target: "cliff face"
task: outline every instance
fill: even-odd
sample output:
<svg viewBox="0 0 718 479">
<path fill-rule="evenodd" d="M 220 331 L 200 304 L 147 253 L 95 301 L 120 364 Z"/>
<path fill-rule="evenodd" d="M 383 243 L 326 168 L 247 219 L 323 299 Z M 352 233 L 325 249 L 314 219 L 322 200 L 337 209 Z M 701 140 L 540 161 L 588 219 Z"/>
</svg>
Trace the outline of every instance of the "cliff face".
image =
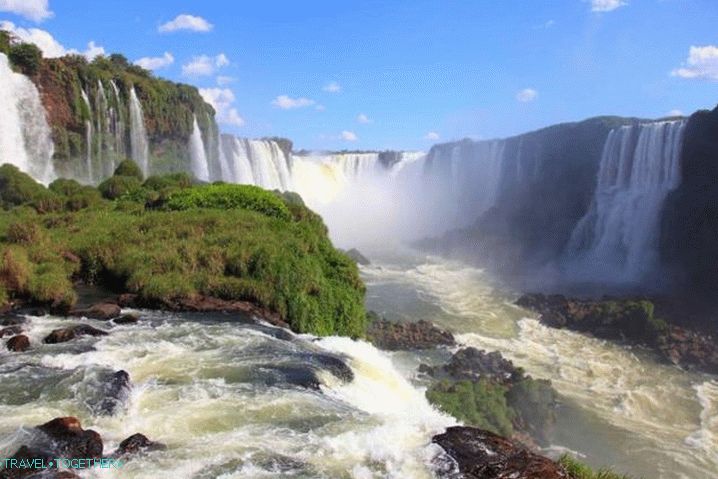
<svg viewBox="0 0 718 479">
<path fill-rule="evenodd" d="M 613 117 L 599 117 L 576 123 L 562 124 L 506 139 L 486 142 L 468 140 L 434 146 L 428 156 L 425 174 L 438 182 L 445 191 L 456 191 L 457 197 L 451 200 L 461 205 L 461 220 L 468 226 L 451 231 L 441 238 L 430 242 L 441 251 L 482 258 L 494 263 L 505 272 L 545 263 L 559 256 L 577 223 L 586 212 L 593 197 L 603 146 L 611 129 L 633 123 L 638 120 Z"/>
<path fill-rule="evenodd" d="M 219 137 L 212 107 L 204 102 L 196 88 L 156 78 L 146 71 L 129 63 L 120 55 L 111 55 L 88 62 L 81 56 L 69 56 L 53 59 L 43 59 L 39 68 L 31 78 L 40 90 L 55 144 L 54 162 L 57 175 L 96 183 L 108 176 L 122 159 L 131 158 L 141 164 L 144 156 L 148 174 L 192 170 L 189 143 L 196 117 L 207 151 L 210 170 L 219 171 L 218 157 L 212 154 L 211 142 Z"/>
<path fill-rule="evenodd" d="M 715 286 L 718 282 L 718 199 L 718 107 L 712 111 L 699 111 L 691 116 L 686 127 L 681 157 L 681 170 L 682 180 L 680 186 L 669 195 L 662 215 L 661 242 L 661 254 L 664 261 L 680 279 L 680 283 L 689 294 L 698 294 L 702 296 L 710 296 L 715 294 Z"/>
</svg>

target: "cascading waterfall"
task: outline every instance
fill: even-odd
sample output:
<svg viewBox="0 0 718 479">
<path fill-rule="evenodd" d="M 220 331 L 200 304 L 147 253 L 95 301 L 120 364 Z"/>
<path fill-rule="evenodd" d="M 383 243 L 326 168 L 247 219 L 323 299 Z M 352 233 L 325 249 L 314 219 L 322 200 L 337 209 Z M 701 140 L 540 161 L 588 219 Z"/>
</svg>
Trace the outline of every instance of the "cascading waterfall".
<svg viewBox="0 0 718 479">
<path fill-rule="evenodd" d="M 28 78 L 21 74 L 13 72 L 5 55 L 0 53 L 0 103 L 2 110 L 0 117 L 0 164 L 10 163 L 44 183 L 48 183 L 56 177 L 52 161 L 54 150 L 50 128 L 48 124 L 38 90 Z"/>
<path fill-rule="evenodd" d="M 88 117 L 85 121 L 85 128 L 86 156 L 85 160 L 86 160 L 85 168 L 88 182 L 93 183 L 93 167 L 92 163 L 93 141 L 93 127 L 90 119 L 93 111 L 86 91 L 82 88 L 81 95 L 87 109 Z"/>
<path fill-rule="evenodd" d="M 115 149 L 118 156 L 125 156 L 125 124 L 121 98 L 119 89 L 114 81 L 110 82 L 113 91 L 114 99 L 114 105 L 110 109 L 111 129 L 114 135 Z"/>
<path fill-rule="evenodd" d="M 285 191 L 292 189 L 291 166 L 291 159 L 280 147 L 277 142 L 269 140 L 253 140 L 238 138 L 223 134 L 221 141 L 221 148 L 224 161 L 222 180 L 235 183 L 252 184 L 268 189 L 277 189 Z"/>
<path fill-rule="evenodd" d="M 140 167 L 146 177 L 149 172 L 149 147 L 144 120 L 144 116 L 141 104 L 133 86 L 130 90 L 130 134 L 132 158 Z"/>
<path fill-rule="evenodd" d="M 658 268 L 658 242 L 661 210 L 668 193 L 680 184 L 680 153 L 686 121 L 668 121 L 625 126 L 611 131 L 604 145 L 594 198 L 588 211 L 576 226 L 567 247 L 567 256 L 571 258 L 569 266 L 574 275 L 586 275 L 586 279 L 608 280 L 629 283 L 639 282 Z"/>
<path fill-rule="evenodd" d="M 189 140 L 189 145 L 191 160 L 191 166 L 192 174 L 198 179 L 206 182 L 210 181 L 210 175 L 208 159 L 201 132 L 195 115 L 193 118 L 193 130 Z"/>
<path fill-rule="evenodd" d="M 107 98 L 102 81 L 98 80 L 98 87 L 96 95 L 96 101 L 97 107 L 95 129 L 98 135 L 97 148 L 96 147 L 98 163 L 101 165 L 103 176 L 109 176 L 114 169 L 114 161 L 112 157 L 105 157 L 104 152 L 114 153 L 114 138 L 110 131 L 112 121 L 109 109 Z"/>
</svg>

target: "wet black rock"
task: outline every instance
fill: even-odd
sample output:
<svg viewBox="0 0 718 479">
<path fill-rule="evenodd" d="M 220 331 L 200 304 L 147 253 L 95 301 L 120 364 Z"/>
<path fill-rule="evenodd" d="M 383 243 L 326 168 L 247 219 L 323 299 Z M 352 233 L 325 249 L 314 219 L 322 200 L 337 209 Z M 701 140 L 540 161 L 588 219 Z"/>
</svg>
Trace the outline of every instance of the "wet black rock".
<svg viewBox="0 0 718 479">
<path fill-rule="evenodd" d="M 144 435 L 140 433 L 136 433 L 122 441 L 119 445 L 118 449 L 113 453 L 113 457 L 119 457 L 138 454 L 138 453 L 149 452 L 160 450 L 166 450 L 167 446 L 159 442 L 152 441 Z"/>
<path fill-rule="evenodd" d="M 13 325 L 0 329 L 0 338 L 12 336 L 20 334 L 23 332 L 23 328 L 19 325 Z"/>
<path fill-rule="evenodd" d="M 103 398 L 99 406 L 99 413 L 103 415 L 111 415 L 115 413 L 127 403 L 132 387 L 129 374 L 125 370 L 120 370 L 106 376 L 102 382 Z"/>
<path fill-rule="evenodd" d="M 443 433 L 433 437 L 432 442 L 439 445 L 455 462 L 460 475 L 452 474 L 451 478 L 472 479 L 569 479 L 568 475 L 560 465 L 553 461 L 530 451 L 521 444 L 481 429 L 458 426 L 449 428 Z"/>
<path fill-rule="evenodd" d="M 105 336 L 109 334 L 105 331 L 101 330 L 88 325 L 81 324 L 69 327 L 53 330 L 49 335 L 44 338 L 43 342 L 47 344 L 54 344 L 66 342 L 84 336 Z"/>
<path fill-rule="evenodd" d="M 93 305 L 88 308 L 69 311 L 69 316 L 83 317 L 100 320 L 108 320 L 119 317 L 121 314 L 121 309 L 118 304 L 106 302 L 102 302 Z"/>
<path fill-rule="evenodd" d="M 339 379 L 345 382 L 351 382 L 354 378 L 354 374 L 350 366 L 342 358 L 328 354 L 311 354 L 303 358 L 311 363 L 318 365 L 322 369 L 326 370 Z"/>
<path fill-rule="evenodd" d="M 388 321 L 384 319 L 376 319 L 368 326 L 367 336 L 374 345 L 381 349 L 392 351 L 401 350 L 413 350 L 430 349 L 439 346 L 451 346 L 455 344 L 454 337 L 450 332 L 440 329 L 428 321 L 422 320 L 415 322 L 399 323 Z"/>
<path fill-rule="evenodd" d="M 100 436 L 96 431 L 83 429 L 79 420 L 74 417 L 61 417 L 52 420 L 36 428 L 52 440 L 53 452 L 59 455 L 54 457 L 75 458 L 97 458 L 102 457 L 103 447 L 103 443 Z"/>
<path fill-rule="evenodd" d="M 450 360 L 442 369 L 451 379 L 458 380 L 470 380 L 475 381 L 482 377 L 487 377 L 495 380 L 501 383 L 509 383 L 519 379 L 523 374 L 523 370 L 513 365 L 511 361 L 504 358 L 498 351 L 488 352 L 471 347 L 460 350 L 453 355 Z"/>
<path fill-rule="evenodd" d="M 122 325 L 133 324 L 138 323 L 140 318 L 137 315 L 133 314 L 126 314 L 119 317 L 113 319 L 112 322 L 118 325 Z"/>
</svg>

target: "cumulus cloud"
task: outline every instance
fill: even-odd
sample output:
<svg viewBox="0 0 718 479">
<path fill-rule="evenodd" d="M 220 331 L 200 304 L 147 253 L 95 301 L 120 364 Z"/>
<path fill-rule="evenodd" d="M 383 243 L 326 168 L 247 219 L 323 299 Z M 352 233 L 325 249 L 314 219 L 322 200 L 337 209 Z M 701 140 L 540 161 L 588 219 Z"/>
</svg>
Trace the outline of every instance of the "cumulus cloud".
<svg viewBox="0 0 718 479">
<path fill-rule="evenodd" d="M 168 33 L 183 30 L 197 32 L 208 32 L 213 29 L 213 25 L 203 18 L 202 17 L 185 14 L 180 14 L 172 20 L 159 26 L 158 31 L 162 33 Z"/>
<path fill-rule="evenodd" d="M 718 46 L 706 45 L 708 46 L 691 46 L 689 52 L 688 58 L 682 67 L 672 71 L 671 74 L 682 78 L 695 79 L 704 79 L 718 81 Z"/>
<path fill-rule="evenodd" d="M 314 105 L 316 101 L 306 98 L 293 98 L 286 95 L 280 95 L 275 98 L 271 103 L 276 107 L 286 110 L 292 109 L 301 108 Z"/>
<path fill-rule="evenodd" d="M 534 89 L 530 88 L 526 88 L 518 92 L 516 96 L 517 101 L 525 103 L 534 101 L 538 97 L 538 92 Z"/>
<path fill-rule="evenodd" d="M 677 109 L 673 109 L 667 113 L 667 116 L 671 117 L 678 116 L 684 116 L 684 114 L 681 110 Z"/>
<path fill-rule="evenodd" d="M 337 93 L 341 92 L 342 88 L 340 84 L 337 82 L 333 81 L 323 87 L 323 91 L 331 93 Z"/>
<path fill-rule="evenodd" d="M 67 49 L 60 43 L 48 32 L 42 29 L 17 27 L 14 23 L 7 21 L 0 21 L 0 30 L 8 31 L 24 42 L 35 44 L 42 52 L 44 57 L 49 58 L 54 58 L 70 54 L 80 54 L 91 60 L 97 56 L 105 54 L 105 49 L 97 44 L 93 41 L 89 42 L 85 51 L 81 52 L 75 49 Z"/>
<path fill-rule="evenodd" d="M 141 58 L 134 62 L 137 65 L 148 70 L 155 70 L 165 68 L 169 66 L 174 63 L 174 58 L 172 54 L 166 51 L 163 56 L 157 57 L 145 57 Z"/>
<path fill-rule="evenodd" d="M 229 61 L 225 54 L 222 53 L 214 57 L 211 57 L 207 55 L 194 56 L 190 62 L 182 66 L 182 74 L 186 76 L 206 76 L 213 75 L 216 71 L 218 69 L 229 65 Z"/>
<path fill-rule="evenodd" d="M 358 140 L 357 136 L 354 132 L 345 130 L 341 132 L 341 137 L 343 140 L 353 142 Z"/>
<path fill-rule="evenodd" d="M 371 123 L 371 121 L 366 115 L 362 113 L 363 114 L 359 114 L 356 119 L 358 123 L 365 124 Z"/>
<path fill-rule="evenodd" d="M 200 94 L 206 102 L 210 104 L 215 110 L 217 114 L 216 118 L 219 123 L 235 126 L 242 126 L 246 123 L 233 105 L 235 99 L 235 95 L 230 89 L 212 88 L 206 89 L 199 89 Z"/>
<path fill-rule="evenodd" d="M 0 0 L 0 11 L 13 13 L 36 22 L 40 22 L 53 16 L 53 12 L 49 10 L 48 0 Z"/>
<path fill-rule="evenodd" d="M 628 4 L 627 0 L 591 0 L 591 11 L 596 12 L 609 12 Z"/>
<path fill-rule="evenodd" d="M 434 141 L 439 140 L 440 136 L 437 132 L 433 131 L 431 131 L 427 133 L 424 138 L 427 140 L 429 140 Z"/>
</svg>

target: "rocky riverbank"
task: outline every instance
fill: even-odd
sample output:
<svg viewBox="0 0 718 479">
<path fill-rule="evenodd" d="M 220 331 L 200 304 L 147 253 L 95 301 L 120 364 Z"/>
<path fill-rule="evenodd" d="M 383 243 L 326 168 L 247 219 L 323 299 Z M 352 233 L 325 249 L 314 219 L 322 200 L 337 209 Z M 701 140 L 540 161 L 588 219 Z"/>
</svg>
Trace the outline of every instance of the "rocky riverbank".
<svg viewBox="0 0 718 479">
<path fill-rule="evenodd" d="M 555 328 L 565 328 L 584 333 L 590 334 L 603 339 L 622 341 L 651 348 L 665 360 L 680 367 L 718 374 L 718 347 L 712 335 L 701 331 L 672 324 L 673 322 L 656 317 L 654 304 L 647 300 L 617 299 L 605 299 L 599 300 L 571 298 L 560 295 L 526 294 L 517 299 L 516 304 L 539 314 L 539 321 L 544 325 Z"/>
</svg>

